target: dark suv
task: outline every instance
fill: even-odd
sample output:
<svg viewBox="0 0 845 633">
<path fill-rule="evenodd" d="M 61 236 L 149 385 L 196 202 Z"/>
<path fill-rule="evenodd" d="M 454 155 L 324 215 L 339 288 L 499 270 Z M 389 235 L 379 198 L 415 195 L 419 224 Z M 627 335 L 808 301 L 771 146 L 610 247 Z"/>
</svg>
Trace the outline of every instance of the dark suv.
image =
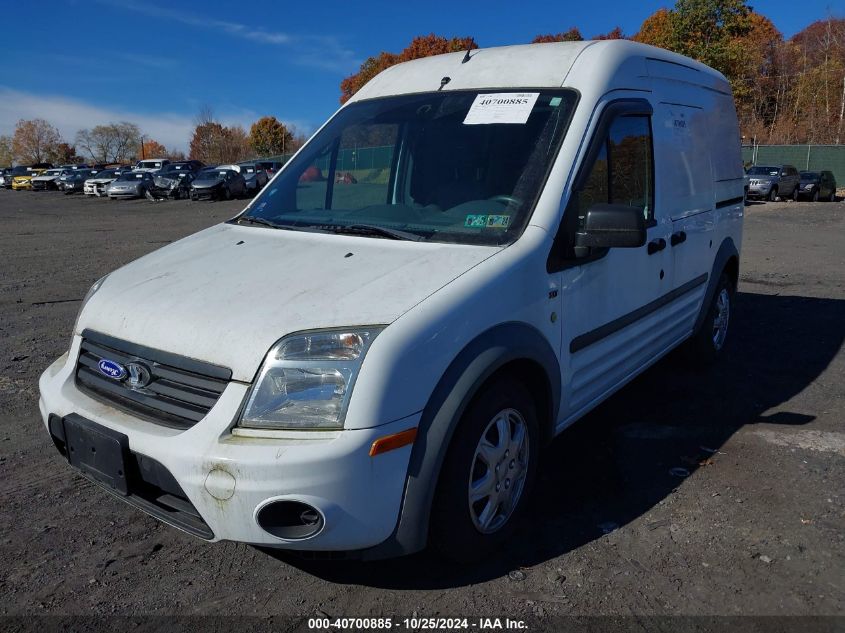
<svg viewBox="0 0 845 633">
<path fill-rule="evenodd" d="M 829 171 L 802 171 L 800 174 L 800 180 L 799 195 L 815 202 L 821 200 L 834 201 L 836 193 L 836 182 L 833 173 Z"/>
<path fill-rule="evenodd" d="M 791 165 L 785 164 L 778 166 L 768 166 L 756 165 L 750 168 L 747 173 L 748 181 L 747 197 L 764 199 L 775 202 L 778 198 L 785 199 L 790 198 L 798 200 L 800 179 L 799 172 Z"/>
</svg>

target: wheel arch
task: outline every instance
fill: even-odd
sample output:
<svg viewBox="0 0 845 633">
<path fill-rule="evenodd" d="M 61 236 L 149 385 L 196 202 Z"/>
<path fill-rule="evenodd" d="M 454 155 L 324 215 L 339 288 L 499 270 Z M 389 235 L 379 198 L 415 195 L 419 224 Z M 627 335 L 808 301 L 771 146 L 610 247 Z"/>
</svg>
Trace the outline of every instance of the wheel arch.
<svg viewBox="0 0 845 633">
<path fill-rule="evenodd" d="M 423 411 L 416 438 L 411 453 L 400 511 L 394 531 L 386 541 L 361 553 L 365 559 L 374 559 L 409 554 L 425 548 L 428 537 L 430 512 L 439 475 L 454 432 L 463 414 L 483 387 L 491 381 L 509 375 L 518 378 L 534 396 L 540 418 L 541 433 L 545 439 L 551 438 L 561 398 L 560 366 L 557 356 L 545 336 L 531 325 L 517 322 L 499 324 L 483 332 L 469 343 L 456 355 L 434 389 Z"/>
<path fill-rule="evenodd" d="M 735 290 L 738 286 L 739 274 L 739 252 L 731 237 L 726 237 L 718 249 L 710 274 L 703 302 L 693 330 L 693 336 L 699 331 L 705 319 L 720 279 L 723 272 L 729 275 Z"/>
</svg>

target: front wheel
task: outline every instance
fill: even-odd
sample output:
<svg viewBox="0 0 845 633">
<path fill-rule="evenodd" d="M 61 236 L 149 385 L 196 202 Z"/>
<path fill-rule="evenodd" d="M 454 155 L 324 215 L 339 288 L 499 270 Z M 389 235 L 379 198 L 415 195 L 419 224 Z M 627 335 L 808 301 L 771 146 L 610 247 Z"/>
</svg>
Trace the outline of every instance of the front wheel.
<svg viewBox="0 0 845 633">
<path fill-rule="evenodd" d="M 439 478 L 431 518 L 430 544 L 447 558 L 460 562 L 477 561 L 494 552 L 503 545 L 514 530 L 535 477 L 539 455 L 539 434 L 536 407 L 530 392 L 520 383 L 513 379 L 501 378 L 482 389 L 462 417 L 452 439 Z"/>
<path fill-rule="evenodd" d="M 773 186 L 769 193 L 768 200 L 771 202 L 776 202 L 778 197 L 777 192 L 777 188 Z"/>
<path fill-rule="evenodd" d="M 799 199 L 799 188 L 796 186 L 793 191 L 792 196 L 792 201 L 797 202 Z"/>
<path fill-rule="evenodd" d="M 688 357 L 696 364 L 703 365 L 710 364 L 719 357 L 725 346 L 727 339 L 735 294 L 735 288 L 730 278 L 724 272 L 720 278 L 704 320 L 698 332 L 688 341 L 687 346 Z"/>
<path fill-rule="evenodd" d="M 813 191 L 812 197 L 812 201 L 814 202 L 818 202 L 819 200 L 819 190 L 817 189 Z"/>
</svg>

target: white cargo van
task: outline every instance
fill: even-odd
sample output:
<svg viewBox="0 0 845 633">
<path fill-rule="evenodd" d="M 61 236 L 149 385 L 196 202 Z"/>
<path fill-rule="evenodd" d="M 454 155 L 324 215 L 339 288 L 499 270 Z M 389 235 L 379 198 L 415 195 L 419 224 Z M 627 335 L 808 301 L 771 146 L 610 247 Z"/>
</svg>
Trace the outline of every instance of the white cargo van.
<svg viewBox="0 0 845 633">
<path fill-rule="evenodd" d="M 86 476 L 145 512 L 208 541 L 231 540 L 298 550 L 354 552 L 363 557 L 399 556 L 431 544 L 457 559 L 478 556 L 506 542 L 530 491 L 544 443 L 684 341 L 701 361 L 716 357 L 725 343 L 737 281 L 743 214 L 743 175 L 736 115 L 729 85 L 720 73 L 679 55 L 624 40 L 504 47 L 438 56 L 398 65 L 378 75 L 328 121 L 239 216 L 147 255 L 97 281 L 82 303 L 69 351 L 48 368 L 40 380 L 42 418 L 61 454 Z"/>
</svg>

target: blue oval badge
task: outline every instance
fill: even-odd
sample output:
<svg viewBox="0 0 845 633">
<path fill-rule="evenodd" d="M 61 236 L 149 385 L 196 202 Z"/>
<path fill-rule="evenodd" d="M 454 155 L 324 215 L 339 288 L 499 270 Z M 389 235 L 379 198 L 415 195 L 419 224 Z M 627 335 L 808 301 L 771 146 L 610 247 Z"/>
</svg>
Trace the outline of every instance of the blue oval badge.
<svg viewBox="0 0 845 633">
<path fill-rule="evenodd" d="M 106 359 L 101 359 L 98 363 L 98 367 L 101 373 L 110 378 L 116 380 L 121 380 L 126 377 L 127 371 L 125 367 L 114 361 Z"/>
</svg>

